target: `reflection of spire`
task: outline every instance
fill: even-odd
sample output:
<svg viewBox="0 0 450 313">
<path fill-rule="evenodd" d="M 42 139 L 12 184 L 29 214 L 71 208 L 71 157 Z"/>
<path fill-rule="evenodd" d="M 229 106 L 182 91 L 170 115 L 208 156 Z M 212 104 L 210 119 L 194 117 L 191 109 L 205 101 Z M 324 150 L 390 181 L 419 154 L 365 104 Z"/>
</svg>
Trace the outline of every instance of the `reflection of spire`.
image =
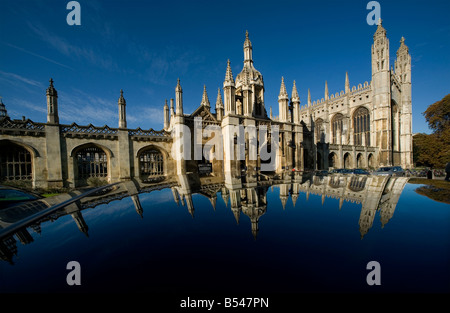
<svg viewBox="0 0 450 313">
<path fill-rule="evenodd" d="M 342 196 L 339 201 L 339 210 L 341 210 L 344 200 L 344 199 Z"/>
<path fill-rule="evenodd" d="M 79 210 L 72 213 L 71 214 L 72 217 L 75 221 L 80 231 L 84 233 L 87 237 L 89 237 L 88 232 L 88 227 L 80 211 Z"/>
<path fill-rule="evenodd" d="M 218 197 L 214 196 L 210 198 L 210 201 L 212 205 L 214 210 L 216 209 L 216 204 L 217 198 Z"/>
<path fill-rule="evenodd" d="M 229 196 L 228 189 L 224 187 L 223 187 L 221 191 L 223 201 L 224 201 L 226 207 L 228 206 Z"/>
<path fill-rule="evenodd" d="M 138 194 L 134 194 L 136 195 L 132 195 L 132 197 L 131 197 L 135 207 L 136 211 L 140 216 L 142 219 L 143 217 L 143 209 L 140 202 Z"/>
<path fill-rule="evenodd" d="M 231 210 L 234 216 L 237 223 L 237 225 L 239 225 L 240 215 L 241 210 L 240 208 L 232 207 Z"/>
<path fill-rule="evenodd" d="M 192 199 L 192 195 L 190 194 L 186 195 L 185 194 L 185 198 L 188 210 L 192 217 L 194 217 L 194 208 Z"/>
<path fill-rule="evenodd" d="M 180 201 L 180 199 L 177 189 L 174 187 L 171 188 L 173 196 L 175 202 L 179 207 Z"/>
<path fill-rule="evenodd" d="M 295 205 L 298 198 L 298 194 L 292 194 L 292 200 L 294 209 L 295 207 Z"/>
</svg>

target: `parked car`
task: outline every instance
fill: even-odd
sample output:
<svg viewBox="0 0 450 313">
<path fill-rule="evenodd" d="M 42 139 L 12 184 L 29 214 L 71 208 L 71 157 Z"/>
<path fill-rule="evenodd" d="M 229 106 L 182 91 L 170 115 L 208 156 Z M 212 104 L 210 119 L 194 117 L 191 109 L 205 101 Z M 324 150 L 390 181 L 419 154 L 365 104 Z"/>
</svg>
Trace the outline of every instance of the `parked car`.
<svg viewBox="0 0 450 313">
<path fill-rule="evenodd" d="M 389 167 L 381 167 L 373 172 L 373 175 L 388 176 L 388 175 L 393 176 L 405 176 L 405 172 L 402 167 L 398 166 L 391 166 Z"/>
<path fill-rule="evenodd" d="M 351 174 L 352 172 L 352 170 L 348 169 L 334 169 L 330 172 L 334 174 L 336 173 L 337 174 Z"/>
<path fill-rule="evenodd" d="M 17 205 L 21 203 L 37 200 L 43 198 L 36 194 L 19 189 L 13 187 L 0 185 L 0 209 L 2 209 Z"/>
<path fill-rule="evenodd" d="M 319 176 L 326 176 L 328 175 L 328 171 L 326 170 L 318 170 L 314 172 L 314 175 Z"/>
<path fill-rule="evenodd" d="M 366 170 L 357 168 L 358 169 L 353 169 L 352 172 L 353 174 L 362 175 L 369 175 L 371 174 L 367 171 Z"/>
</svg>

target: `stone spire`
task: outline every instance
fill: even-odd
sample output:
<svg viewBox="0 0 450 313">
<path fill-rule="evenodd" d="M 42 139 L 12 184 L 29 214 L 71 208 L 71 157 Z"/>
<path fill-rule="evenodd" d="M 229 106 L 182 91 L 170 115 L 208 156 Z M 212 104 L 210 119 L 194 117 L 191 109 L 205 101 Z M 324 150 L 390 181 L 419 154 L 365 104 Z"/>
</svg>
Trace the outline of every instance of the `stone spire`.
<svg viewBox="0 0 450 313">
<path fill-rule="evenodd" d="M 175 112 L 177 116 L 183 116 L 183 102 L 182 93 L 183 93 L 180 82 L 180 80 L 178 77 L 177 84 L 177 85 L 175 89 L 176 97 L 175 99 L 176 103 L 176 112 Z"/>
<path fill-rule="evenodd" d="M 378 21 L 377 26 L 378 24 L 377 29 L 374 35 L 374 39 L 379 36 L 384 36 L 382 37 L 386 36 L 386 31 L 384 27 L 382 26 L 382 22 L 381 17 Z"/>
<path fill-rule="evenodd" d="M 224 84 L 233 85 L 234 87 L 234 81 L 232 72 L 230 64 L 230 60 L 227 61 L 227 66 L 225 78 Z"/>
<path fill-rule="evenodd" d="M 345 93 L 349 93 L 350 91 L 350 86 L 349 81 L 348 72 L 346 72 L 345 83 Z"/>
<path fill-rule="evenodd" d="M 58 98 L 57 92 L 53 85 L 53 80 L 51 77 L 49 81 L 51 83 L 50 84 L 46 91 L 47 101 L 47 110 L 48 108 L 47 122 L 51 124 L 59 124 L 58 107 L 57 97 Z"/>
<path fill-rule="evenodd" d="M 270 105 L 270 119 L 274 118 L 273 117 L 272 111 L 272 107 Z"/>
<path fill-rule="evenodd" d="M 123 91 L 121 88 L 120 92 L 120 96 L 118 100 L 119 114 L 119 128 L 125 128 L 127 127 L 126 118 L 126 101 L 123 96 Z"/>
<path fill-rule="evenodd" d="M 281 85 L 280 89 L 280 93 L 278 97 L 279 109 L 279 121 L 282 122 L 287 122 L 289 118 L 289 97 L 287 93 L 286 88 L 284 81 L 284 77 L 282 77 Z"/>
<path fill-rule="evenodd" d="M 292 104 L 293 108 L 293 122 L 296 123 L 300 123 L 300 100 L 297 89 L 296 84 L 294 79 L 293 85 L 291 99 Z"/>
<path fill-rule="evenodd" d="M 286 88 L 284 81 L 284 77 L 282 77 L 280 91 L 278 98 L 279 99 L 288 99 L 288 96 Z"/>
<path fill-rule="evenodd" d="M 252 46 L 251 42 L 249 38 L 248 31 L 246 31 L 246 37 L 244 43 L 244 66 L 252 66 L 253 61 L 252 58 Z"/>
<path fill-rule="evenodd" d="M 206 85 L 204 85 L 203 93 L 202 98 L 201 105 L 202 105 L 208 108 L 208 109 L 210 108 L 210 104 L 206 89 Z"/>
<path fill-rule="evenodd" d="M 295 81 L 294 79 L 293 84 L 292 93 L 291 98 L 293 102 L 298 100 L 299 102 L 299 96 L 296 85 Z"/>
<path fill-rule="evenodd" d="M 215 106 L 216 112 L 216 116 L 218 121 L 221 121 L 223 118 L 224 111 L 224 107 L 221 94 L 220 88 L 218 88 L 218 92 L 216 102 L 216 108 Z"/>
<path fill-rule="evenodd" d="M 172 97 L 170 100 L 170 116 L 171 120 L 173 118 L 175 114 L 174 105 L 174 100 Z"/>
<path fill-rule="evenodd" d="M 328 100 L 329 98 L 329 94 L 327 80 L 325 83 L 325 100 Z"/>
<path fill-rule="evenodd" d="M 163 109 L 164 115 L 164 128 L 166 131 L 169 127 L 169 121 L 170 123 L 169 118 L 170 120 L 169 113 L 169 107 L 167 102 L 167 98 L 165 101 L 164 110 Z"/>
</svg>

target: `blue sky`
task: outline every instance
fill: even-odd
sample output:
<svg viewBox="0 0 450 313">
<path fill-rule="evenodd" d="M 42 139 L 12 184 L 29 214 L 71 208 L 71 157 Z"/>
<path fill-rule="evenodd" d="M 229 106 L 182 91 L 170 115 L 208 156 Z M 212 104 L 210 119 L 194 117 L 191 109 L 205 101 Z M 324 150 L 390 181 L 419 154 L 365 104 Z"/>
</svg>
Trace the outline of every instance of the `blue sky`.
<svg viewBox="0 0 450 313">
<path fill-rule="evenodd" d="M 290 95 L 293 80 L 296 80 L 302 104 L 306 103 L 308 87 L 314 101 L 323 97 L 326 80 L 331 94 L 344 90 L 345 72 L 348 71 L 351 87 L 371 80 L 371 46 L 376 26 L 369 26 L 366 21 L 368 1 L 211 1 L 79 0 L 81 8 L 81 26 L 69 26 L 66 21 L 68 12 L 66 0 L 43 1 L 0 0 L 0 94 L 11 118 L 26 117 L 39 122 L 46 122 L 46 102 L 45 91 L 51 76 L 58 91 L 60 123 L 70 123 L 118 126 L 118 113 L 117 102 L 122 88 L 127 102 L 127 120 L 129 128 L 162 129 L 164 100 L 173 98 L 177 79 L 180 78 L 183 91 L 185 112 L 191 112 L 200 104 L 204 85 L 206 85 L 211 104 L 214 108 L 218 88 L 222 87 L 228 58 L 230 59 L 234 76 L 241 71 L 243 64 L 243 43 L 248 29 L 253 46 L 254 65 L 264 76 L 266 108 L 272 106 L 274 115 L 278 115 L 277 97 L 283 75 Z M 438 1 L 380 1 L 382 18 L 390 43 L 390 64 L 393 65 L 401 36 L 405 37 L 412 59 L 412 80 L 413 132 L 430 132 L 422 114 L 429 105 L 441 99 L 450 92 L 450 2 L 446 0 Z"/>
</svg>

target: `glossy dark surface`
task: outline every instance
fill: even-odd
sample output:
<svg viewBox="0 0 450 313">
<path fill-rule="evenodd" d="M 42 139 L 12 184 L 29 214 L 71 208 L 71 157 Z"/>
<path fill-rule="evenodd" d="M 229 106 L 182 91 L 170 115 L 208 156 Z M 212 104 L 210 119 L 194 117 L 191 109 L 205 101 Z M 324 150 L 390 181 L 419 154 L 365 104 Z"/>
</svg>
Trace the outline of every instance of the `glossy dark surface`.
<svg viewBox="0 0 450 313">
<path fill-rule="evenodd" d="M 359 225 L 362 203 L 343 201 L 327 197 L 300 192 L 294 206 L 291 196 L 282 206 L 279 186 L 263 187 L 261 193 L 266 195 L 267 211 L 259 217 L 258 230 L 255 240 L 250 218 L 241 212 L 238 225 L 228 202 L 226 206 L 219 191 L 214 208 L 212 202 L 202 194 L 193 194 L 194 217 L 189 213 L 186 203 L 177 205 L 170 188 L 138 194 L 142 209 L 142 217 L 137 213 L 135 203 L 130 196 L 81 211 L 87 228 L 83 234 L 70 214 L 63 215 L 52 221 L 40 223 L 40 234 L 28 228 L 32 241 L 25 245 L 16 239 L 17 250 L 10 263 L 0 260 L 0 292 L 148 291 L 157 292 L 352 292 L 450 292 L 450 205 L 433 201 L 414 192 L 418 185 L 406 184 L 390 218 L 383 226 L 380 211 L 377 211 L 370 228 L 363 235 Z M 78 261 L 81 266 L 81 286 L 68 286 L 66 282 L 67 271 L 66 266 L 69 261 Z M 381 266 L 381 286 L 367 286 L 366 277 L 369 272 L 366 268 L 368 261 L 378 261 Z"/>
</svg>

